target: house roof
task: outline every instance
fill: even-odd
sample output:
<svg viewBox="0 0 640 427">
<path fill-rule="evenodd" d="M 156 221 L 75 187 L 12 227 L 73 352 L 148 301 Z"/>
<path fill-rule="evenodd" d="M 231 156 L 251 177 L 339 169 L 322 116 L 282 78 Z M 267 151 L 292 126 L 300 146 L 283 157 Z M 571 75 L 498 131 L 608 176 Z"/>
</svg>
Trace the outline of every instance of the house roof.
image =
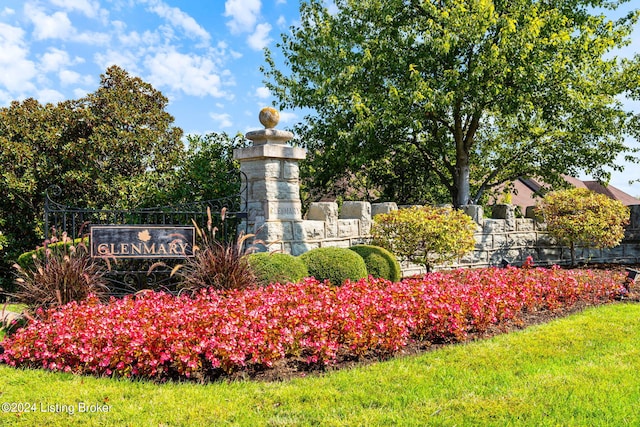
<svg viewBox="0 0 640 427">
<path fill-rule="evenodd" d="M 540 199 L 540 190 L 548 186 L 541 180 L 520 178 L 513 183 L 513 187 L 511 203 L 525 208 L 529 206 L 534 206 Z M 640 199 L 634 197 L 611 185 L 605 186 L 596 181 L 583 181 L 573 177 L 568 176 L 564 176 L 565 181 L 576 188 L 586 188 L 597 193 L 603 194 L 628 206 L 633 205 L 640 205 Z"/>
</svg>

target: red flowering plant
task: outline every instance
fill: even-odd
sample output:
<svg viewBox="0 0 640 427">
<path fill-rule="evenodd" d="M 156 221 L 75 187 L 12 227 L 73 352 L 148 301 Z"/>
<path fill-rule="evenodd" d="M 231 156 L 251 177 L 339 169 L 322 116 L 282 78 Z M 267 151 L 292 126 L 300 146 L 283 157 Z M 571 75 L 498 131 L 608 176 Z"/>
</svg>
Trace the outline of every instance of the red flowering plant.
<svg viewBox="0 0 640 427">
<path fill-rule="evenodd" d="M 579 301 L 608 301 L 621 293 L 623 278 L 609 272 L 509 267 L 504 269 L 460 270 L 440 272 L 396 282 L 371 278 L 345 282 L 340 288 L 309 278 L 295 284 L 273 284 L 265 287 L 239 290 L 202 289 L 191 295 L 176 296 L 160 292 L 145 292 L 104 303 L 93 297 L 81 302 L 72 302 L 36 320 L 3 341 L 0 361 L 13 366 L 41 367 L 46 369 L 109 376 L 140 377 L 162 380 L 173 378 L 211 379 L 223 374 L 250 368 L 263 369 L 287 359 L 294 359 L 304 364 L 321 366 L 368 355 L 386 357 L 399 351 L 413 339 L 444 342 L 464 340 L 470 332 L 482 332 L 492 325 L 517 318 L 524 312 L 569 306 Z"/>
</svg>

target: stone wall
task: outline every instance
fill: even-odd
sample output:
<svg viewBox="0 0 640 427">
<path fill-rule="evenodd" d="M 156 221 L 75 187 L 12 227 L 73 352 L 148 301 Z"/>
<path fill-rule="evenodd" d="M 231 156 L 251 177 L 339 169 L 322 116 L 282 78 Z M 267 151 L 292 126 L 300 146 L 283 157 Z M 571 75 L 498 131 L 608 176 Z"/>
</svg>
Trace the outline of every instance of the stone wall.
<svg viewBox="0 0 640 427">
<path fill-rule="evenodd" d="M 514 265 L 521 265 L 529 255 L 537 265 L 546 266 L 556 264 L 565 265 L 570 262 L 570 248 L 557 246 L 545 230 L 545 224 L 537 221 L 533 218 L 516 218 L 514 206 L 499 205 L 493 208 L 493 218 L 484 218 L 481 206 L 468 206 L 465 211 L 476 221 L 477 227 L 475 234 L 476 243 L 475 250 L 452 264 L 438 265 L 436 269 L 463 267 L 476 267 L 499 266 L 504 260 Z M 340 210 L 335 202 L 311 203 L 305 220 L 293 220 L 267 221 L 255 230 L 257 237 L 269 243 L 269 249 L 298 255 L 316 247 L 347 247 L 357 244 L 369 242 L 372 216 L 398 208 L 395 203 L 344 202 Z M 625 238 L 619 246 L 606 250 L 578 248 L 576 254 L 578 262 L 611 262 L 632 264 L 640 262 L 640 205 L 631 206 L 631 222 L 627 228 Z M 403 262 L 403 276 L 425 273 L 424 267 Z"/>
<path fill-rule="evenodd" d="M 252 146 L 234 150 L 234 158 L 239 160 L 241 170 L 247 178 L 246 202 L 248 207 L 247 226 L 248 231 L 264 242 L 267 250 L 284 252 L 298 255 L 317 247 L 345 247 L 369 242 L 373 216 L 399 208 L 393 203 L 344 202 L 339 210 L 337 203 L 312 203 L 309 207 L 306 217 L 302 217 L 299 189 L 298 162 L 307 156 L 304 149 L 286 144 L 294 136 L 290 132 L 273 129 L 278 120 L 263 120 L 261 111 L 261 121 L 266 129 L 246 133 L 246 137 L 254 142 Z M 484 218 L 482 208 L 478 206 L 466 206 L 465 211 L 477 224 L 475 250 L 453 264 L 436 266 L 435 268 L 499 266 L 504 260 L 515 265 L 522 264 L 529 255 L 537 265 L 566 264 L 570 263 L 570 253 L 568 248 L 557 246 L 545 231 L 545 225 L 532 218 L 516 218 L 514 205 L 497 205 L 492 208 L 493 219 Z M 640 263 L 640 205 L 631 206 L 631 224 L 627 227 L 624 242 L 613 249 L 601 250 L 578 248 L 576 254 L 578 261 L 597 262 Z M 423 273 L 424 269 L 420 266 L 404 263 L 402 273 L 406 276 Z M 270 111 L 269 116 L 278 112 Z"/>
</svg>

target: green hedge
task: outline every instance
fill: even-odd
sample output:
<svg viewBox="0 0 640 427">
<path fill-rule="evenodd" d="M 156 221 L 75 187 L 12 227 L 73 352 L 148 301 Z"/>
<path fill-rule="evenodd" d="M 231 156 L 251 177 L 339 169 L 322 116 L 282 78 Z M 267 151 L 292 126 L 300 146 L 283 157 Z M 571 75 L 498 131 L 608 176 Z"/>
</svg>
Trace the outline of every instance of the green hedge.
<svg viewBox="0 0 640 427">
<path fill-rule="evenodd" d="M 17 264 L 22 268 L 26 270 L 34 268 L 34 256 L 42 260 L 45 256 L 45 247 L 43 246 L 31 251 L 26 252 L 20 255 L 17 260 Z M 72 241 L 74 242 L 69 241 L 65 242 L 62 241 L 46 245 L 51 251 L 52 254 L 58 254 L 67 253 L 69 246 L 78 244 L 82 242 L 86 245 L 88 244 L 88 238 L 78 238 Z"/>
<path fill-rule="evenodd" d="M 389 251 L 381 247 L 372 245 L 356 245 L 349 248 L 351 250 L 359 254 L 364 259 L 367 269 L 368 274 L 378 278 L 383 278 L 395 282 L 401 280 L 401 268 L 395 256 Z"/>
<path fill-rule="evenodd" d="M 344 248 L 325 247 L 313 249 L 299 256 L 299 257 L 305 264 L 308 270 L 309 275 L 314 277 L 319 280 L 328 280 L 331 284 L 339 286 L 347 279 L 356 280 L 367 277 L 367 269 L 364 259 L 354 251 Z"/>
<path fill-rule="evenodd" d="M 258 278 L 259 284 L 264 285 L 271 283 L 285 283 L 289 282 L 294 283 L 309 275 L 306 265 L 300 258 L 284 253 L 274 253 L 260 252 L 247 255 L 247 260 Z"/>
</svg>

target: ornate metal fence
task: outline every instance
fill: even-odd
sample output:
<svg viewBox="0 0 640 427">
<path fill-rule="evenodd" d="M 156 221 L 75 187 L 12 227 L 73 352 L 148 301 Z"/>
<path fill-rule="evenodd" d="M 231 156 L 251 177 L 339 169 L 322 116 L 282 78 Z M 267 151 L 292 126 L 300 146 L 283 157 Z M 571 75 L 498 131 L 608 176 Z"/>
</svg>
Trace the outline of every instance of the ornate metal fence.
<svg viewBox="0 0 640 427">
<path fill-rule="evenodd" d="M 62 194 L 62 190 L 57 186 L 50 187 L 45 194 L 44 217 L 45 238 L 50 239 L 53 233 L 60 237 L 64 232 L 70 239 L 87 238 L 91 225 L 146 225 L 150 226 L 167 225 L 194 225 L 205 231 L 209 219 L 217 229 L 216 239 L 230 242 L 235 240 L 239 232 L 246 232 L 247 216 L 246 177 L 236 174 L 236 178 L 241 180 L 240 191 L 236 194 L 218 199 L 175 205 L 125 210 L 107 209 L 92 209 L 70 206 L 56 201 L 55 198 Z M 161 289 L 171 291 L 175 290 L 176 282 L 169 274 L 171 266 L 182 261 L 162 259 L 168 268 L 155 268 L 150 274 L 149 267 L 158 260 L 150 259 L 119 259 L 114 262 L 106 262 L 108 269 L 107 275 L 113 295 L 122 295 L 144 289 Z"/>
</svg>

